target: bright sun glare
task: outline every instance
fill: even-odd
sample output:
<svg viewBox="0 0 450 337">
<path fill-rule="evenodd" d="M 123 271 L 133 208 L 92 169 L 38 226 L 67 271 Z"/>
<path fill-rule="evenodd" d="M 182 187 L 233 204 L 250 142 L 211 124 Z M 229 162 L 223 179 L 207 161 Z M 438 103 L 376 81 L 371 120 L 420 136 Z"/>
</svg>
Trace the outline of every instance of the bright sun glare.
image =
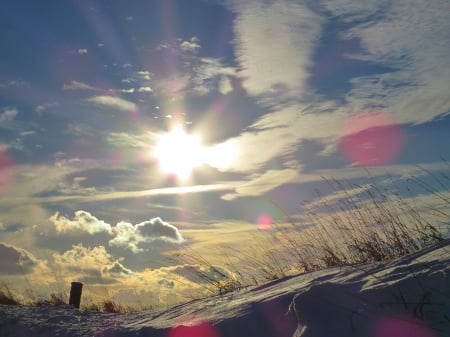
<svg viewBox="0 0 450 337">
<path fill-rule="evenodd" d="M 191 174 L 194 169 L 205 163 L 206 159 L 206 149 L 201 142 L 200 136 L 193 134 L 189 134 L 180 126 L 176 126 L 167 133 L 160 136 L 153 153 L 154 157 L 158 160 L 161 170 L 166 173 L 173 174 L 178 178 L 183 179 L 187 179 Z"/>
</svg>

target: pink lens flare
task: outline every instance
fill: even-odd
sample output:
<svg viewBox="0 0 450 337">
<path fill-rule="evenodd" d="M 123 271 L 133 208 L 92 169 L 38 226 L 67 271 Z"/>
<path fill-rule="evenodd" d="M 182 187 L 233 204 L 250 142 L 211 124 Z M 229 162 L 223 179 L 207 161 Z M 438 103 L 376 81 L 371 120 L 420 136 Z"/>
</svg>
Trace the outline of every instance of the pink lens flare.
<svg viewBox="0 0 450 337">
<path fill-rule="evenodd" d="M 430 328 L 426 326 L 424 322 L 415 320 L 405 317 L 390 317 L 379 320 L 375 326 L 374 337 L 437 337 L 437 334 L 433 332 Z"/>
<path fill-rule="evenodd" d="M 348 159 L 357 165 L 365 167 L 370 166 L 378 166 L 392 163 L 399 155 L 403 147 L 405 140 L 405 134 L 402 128 L 394 122 L 391 118 L 381 111 L 368 111 L 359 113 L 349 118 L 344 124 L 339 142 L 339 148 Z"/>
<path fill-rule="evenodd" d="M 266 213 L 263 213 L 259 215 L 257 219 L 257 225 L 259 230 L 262 231 L 270 231 L 273 227 L 274 222 L 272 217 L 270 214 Z"/>
<path fill-rule="evenodd" d="M 173 328 L 169 331 L 168 337 L 219 337 L 219 335 L 213 327 L 213 326 L 205 322 L 194 325 L 180 325 Z"/>
<path fill-rule="evenodd" d="M 14 167 L 13 162 L 9 155 L 8 155 L 6 151 L 2 151 L 0 148 L 0 195 L 4 193 L 9 186 L 13 178 L 14 172 Z"/>
</svg>

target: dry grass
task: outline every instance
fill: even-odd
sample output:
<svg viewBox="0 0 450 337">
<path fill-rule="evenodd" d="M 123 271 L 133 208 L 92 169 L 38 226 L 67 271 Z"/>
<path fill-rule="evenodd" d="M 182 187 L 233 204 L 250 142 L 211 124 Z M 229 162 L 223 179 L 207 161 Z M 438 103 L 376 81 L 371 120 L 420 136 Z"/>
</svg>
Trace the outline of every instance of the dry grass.
<svg viewBox="0 0 450 337">
<path fill-rule="evenodd" d="M 219 294 L 239 289 L 246 286 L 265 282 L 301 272 L 313 271 L 328 267 L 362 263 L 370 263 L 399 258 L 446 239 L 444 232 L 450 230 L 449 217 L 450 196 L 441 191 L 447 191 L 450 180 L 445 173 L 438 176 L 426 171 L 432 178 L 432 184 L 419 177 L 412 177 L 408 180 L 413 183 L 415 190 L 420 189 L 445 207 L 428 206 L 426 211 L 415 203 L 411 189 L 401 192 L 379 188 L 375 182 L 365 186 L 354 185 L 331 179 L 324 179 L 331 191 L 339 193 L 340 198 L 331 201 L 325 196 L 317 192 L 317 197 L 314 202 L 303 203 L 303 222 L 289 220 L 275 225 L 271 232 L 266 235 L 255 235 L 249 247 L 242 251 L 230 250 L 225 247 L 218 247 L 219 254 L 223 256 L 224 264 L 220 267 L 214 266 L 199 254 L 193 251 L 177 255 L 181 262 L 196 265 L 198 270 L 222 270 L 220 279 L 211 278 L 210 273 L 199 272 L 198 276 L 208 285 L 209 292 Z M 431 222 L 428 217 L 429 213 L 441 218 L 441 222 Z M 391 178 L 390 186 L 395 186 L 395 181 Z"/>
<path fill-rule="evenodd" d="M 0 305 L 16 305 L 36 307 L 45 306 L 63 306 L 68 305 L 68 299 L 67 294 L 62 293 L 56 294 L 54 293 L 50 294 L 48 298 L 40 298 L 32 300 L 22 300 L 15 294 L 7 284 L 3 283 L 0 286 Z M 134 311 L 134 308 L 124 306 L 112 300 L 102 300 L 104 301 L 97 302 L 85 301 L 82 306 L 83 310 L 102 312 L 107 313 L 124 313 Z"/>
</svg>

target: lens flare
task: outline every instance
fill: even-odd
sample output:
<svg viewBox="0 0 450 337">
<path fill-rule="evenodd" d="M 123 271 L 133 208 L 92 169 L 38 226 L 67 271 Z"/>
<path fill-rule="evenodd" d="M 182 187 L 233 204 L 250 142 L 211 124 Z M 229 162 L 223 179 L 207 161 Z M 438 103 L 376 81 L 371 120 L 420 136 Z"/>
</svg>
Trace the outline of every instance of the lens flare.
<svg viewBox="0 0 450 337">
<path fill-rule="evenodd" d="M 216 331 L 213 326 L 205 322 L 199 324 L 195 325 L 180 325 L 173 328 L 169 331 L 168 337 L 220 337 Z"/>
<path fill-rule="evenodd" d="M 274 222 L 272 217 L 270 214 L 266 213 L 263 213 L 259 215 L 257 219 L 257 225 L 259 230 L 262 231 L 268 231 L 272 230 Z"/>
<path fill-rule="evenodd" d="M 394 121 L 381 111 L 372 111 L 370 112 L 363 112 L 355 115 L 348 119 L 344 124 L 339 143 L 339 148 L 348 159 L 357 165 L 365 167 L 370 166 L 377 166 L 392 163 L 398 156 L 403 146 L 405 138 L 404 132 L 400 126 L 396 125 Z"/>
<path fill-rule="evenodd" d="M 437 337 L 437 335 L 421 321 L 416 321 L 406 317 L 391 317 L 382 319 L 376 324 L 374 337 Z"/>
</svg>

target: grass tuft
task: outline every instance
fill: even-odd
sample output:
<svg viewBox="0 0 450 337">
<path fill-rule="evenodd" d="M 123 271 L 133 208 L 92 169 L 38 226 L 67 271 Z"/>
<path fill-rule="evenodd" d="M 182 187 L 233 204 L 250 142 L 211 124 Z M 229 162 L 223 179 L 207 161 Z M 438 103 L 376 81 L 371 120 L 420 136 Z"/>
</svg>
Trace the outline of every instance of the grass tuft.
<svg viewBox="0 0 450 337">
<path fill-rule="evenodd" d="M 194 251 L 176 255 L 183 263 L 195 264 L 197 275 L 208 287 L 209 293 L 222 294 L 251 285 L 265 282 L 301 272 L 307 272 L 329 267 L 353 264 L 378 262 L 398 258 L 417 251 L 444 240 L 450 228 L 449 217 L 450 195 L 444 191 L 448 191 L 449 175 L 432 175 L 433 185 L 416 176 L 410 179 L 416 192 L 412 193 L 409 186 L 405 192 L 380 188 L 376 182 L 363 186 L 347 183 L 333 179 L 324 179 L 331 191 L 328 195 L 339 195 L 337 199 L 331 199 L 318 192 L 315 200 L 303 203 L 302 221 L 293 221 L 287 216 L 288 222 L 277 223 L 273 231 L 267 235 L 258 235 L 250 239 L 251 245 L 244 250 L 228 249 L 224 246 L 217 248 L 221 256 L 226 256 L 224 266 L 214 267 L 212 263 Z M 432 197 L 433 204 L 419 207 L 416 202 L 417 189 L 421 189 Z M 228 272 L 221 272 L 220 280 L 215 278 L 208 272 L 211 268 L 219 268 Z M 438 222 L 429 220 L 429 214 L 442 221 Z M 395 182 L 391 177 L 390 186 L 395 186 Z M 227 256 L 223 253 L 232 251 Z"/>
</svg>

